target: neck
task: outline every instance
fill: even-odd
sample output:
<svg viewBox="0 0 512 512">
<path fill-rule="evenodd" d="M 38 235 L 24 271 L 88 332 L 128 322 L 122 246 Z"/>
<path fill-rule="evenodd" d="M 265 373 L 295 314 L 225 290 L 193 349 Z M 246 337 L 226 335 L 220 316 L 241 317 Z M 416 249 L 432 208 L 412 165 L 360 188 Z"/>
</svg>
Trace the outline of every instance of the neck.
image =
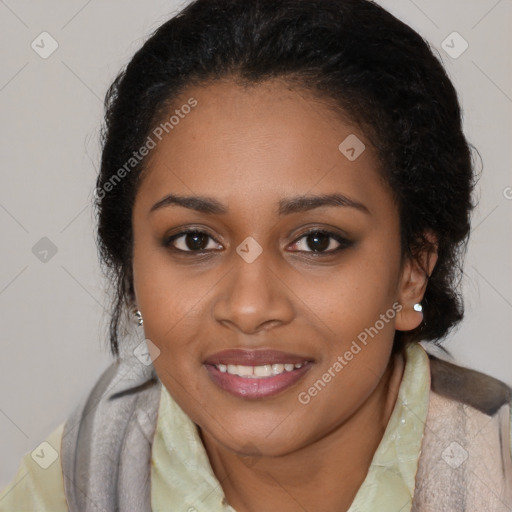
<svg viewBox="0 0 512 512">
<path fill-rule="evenodd" d="M 220 446 L 208 436 L 202 433 L 204 443 L 214 472 L 220 482 L 230 505 L 239 512 L 260 512 L 270 510 L 286 510 L 290 512 L 309 510 L 322 511 L 347 511 L 366 476 L 374 454 L 381 440 L 395 405 L 404 368 L 404 354 L 397 354 L 391 358 L 390 363 L 378 385 L 362 406 L 346 421 L 324 437 L 292 453 L 278 457 L 261 457 L 252 465 L 246 459 Z"/>
</svg>

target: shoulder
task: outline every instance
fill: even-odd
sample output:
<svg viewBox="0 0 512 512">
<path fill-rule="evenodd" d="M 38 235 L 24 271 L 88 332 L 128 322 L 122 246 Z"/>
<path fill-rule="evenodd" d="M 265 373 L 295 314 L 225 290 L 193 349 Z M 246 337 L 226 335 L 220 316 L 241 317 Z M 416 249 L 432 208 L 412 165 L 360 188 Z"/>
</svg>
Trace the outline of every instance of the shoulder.
<svg viewBox="0 0 512 512">
<path fill-rule="evenodd" d="M 144 364 L 134 357 L 126 360 L 119 360 L 108 366 L 89 392 L 77 405 L 67 420 L 56 428 L 46 440 L 22 458 L 16 475 L 0 494 L 0 512 L 19 512 L 26 511 L 49 512 L 68 512 L 69 506 L 78 510 L 84 510 L 80 490 L 87 488 L 101 489 L 101 498 L 110 499 L 118 491 L 112 483 L 123 468 L 144 467 L 146 459 L 150 459 L 150 451 L 153 432 L 155 426 L 161 389 L 160 382 L 152 366 Z M 130 489 L 130 496 L 140 494 L 140 488 L 125 484 L 124 489 Z M 96 471 L 90 472 L 86 470 L 93 462 Z"/>
<path fill-rule="evenodd" d="M 503 382 L 486 374 L 445 361 L 429 353 L 431 380 L 431 388 L 434 392 L 467 405 L 489 416 L 494 416 L 502 406 L 510 404 L 512 400 L 512 389 Z"/>
<path fill-rule="evenodd" d="M 72 510 L 85 510 L 90 496 L 94 496 L 94 502 L 98 510 L 121 510 L 128 509 L 145 510 L 142 505 L 150 502 L 150 479 L 149 474 L 152 445 L 157 419 L 162 387 L 152 365 L 133 357 L 121 358 L 107 368 L 86 397 L 76 408 L 65 424 L 62 446 L 62 466 L 65 479 L 65 496 Z"/>
<path fill-rule="evenodd" d="M 63 436 L 64 423 L 62 423 L 41 443 L 32 451 L 23 456 L 16 474 L 12 480 L 0 493 L 0 512 L 15 512 L 28 511 L 49 512 L 68 512 L 64 489 L 63 476 L 60 457 L 62 434 Z"/>
<path fill-rule="evenodd" d="M 423 512 L 429 510 L 464 510 L 474 512 L 484 510 L 495 512 L 509 510 L 512 505 L 512 475 L 511 388 L 504 383 L 488 375 L 443 360 L 429 354 L 431 383 L 428 411 L 416 476 L 416 483 L 412 512 Z"/>
<path fill-rule="evenodd" d="M 489 426 L 493 425 L 501 441 L 502 453 L 509 453 L 512 458 L 512 388 L 500 380 L 478 371 L 457 365 L 428 354 L 430 363 L 431 385 L 431 401 L 436 403 L 430 407 L 439 414 L 444 410 L 446 415 L 450 409 L 452 417 L 455 410 L 465 418 L 461 421 L 465 422 L 467 418 L 474 418 L 471 424 L 476 424 L 476 418 L 480 418 L 479 422 Z M 509 450 L 505 450 L 505 446 L 509 446 Z M 451 420 L 456 421 L 454 416 Z"/>
</svg>

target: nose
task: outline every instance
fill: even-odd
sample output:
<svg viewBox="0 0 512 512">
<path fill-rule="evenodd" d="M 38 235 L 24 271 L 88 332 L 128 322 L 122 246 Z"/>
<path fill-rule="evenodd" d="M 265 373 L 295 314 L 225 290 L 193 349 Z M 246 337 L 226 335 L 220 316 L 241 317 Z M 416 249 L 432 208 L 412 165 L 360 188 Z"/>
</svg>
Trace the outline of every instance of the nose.
<svg viewBox="0 0 512 512">
<path fill-rule="evenodd" d="M 232 269 L 222 280 L 213 304 L 213 316 L 220 323 L 248 334 L 253 334 L 291 322 L 295 314 L 292 298 L 293 293 L 276 268 L 271 268 L 269 260 L 264 251 L 255 261 L 248 263 L 237 254 L 233 255 Z"/>
</svg>

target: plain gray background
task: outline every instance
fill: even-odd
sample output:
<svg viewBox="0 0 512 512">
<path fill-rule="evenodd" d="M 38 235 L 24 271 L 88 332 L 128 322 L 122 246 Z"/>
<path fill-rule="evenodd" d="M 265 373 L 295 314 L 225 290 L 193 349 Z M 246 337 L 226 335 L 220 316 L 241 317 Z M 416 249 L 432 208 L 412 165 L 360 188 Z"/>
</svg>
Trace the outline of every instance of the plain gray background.
<svg viewBox="0 0 512 512">
<path fill-rule="evenodd" d="M 2 235 L 2 263 L 0 267 L 0 300 L 2 344 L 0 402 L 0 488 L 12 479 L 23 453 L 31 451 L 65 420 L 76 403 L 85 396 L 105 368 L 112 362 L 105 337 L 108 310 L 106 287 L 99 268 L 94 239 L 94 217 L 90 205 L 99 159 L 98 137 L 103 115 L 102 100 L 109 84 L 149 34 L 178 9 L 179 2 L 159 0 L 81 0 L 55 1 L 0 0 L 1 57 L 0 84 L 2 182 L 0 192 L 0 223 Z M 478 148 L 483 160 L 483 172 L 478 189 L 480 203 L 473 220 L 474 231 L 469 247 L 464 285 L 467 312 L 465 322 L 445 343 L 459 363 L 496 376 L 512 386 L 512 314 L 512 177 L 511 173 L 512 75 L 510 66 L 512 2 L 508 0 L 380 0 L 381 4 L 422 34 L 437 49 L 460 94 L 468 139 Z M 45 60 L 30 46 L 46 30 L 58 44 L 57 50 Z M 41 238 L 47 237 L 56 248 L 42 262 L 37 255 Z M 469 48 L 457 58 L 452 57 L 463 49 L 465 39 Z"/>
</svg>

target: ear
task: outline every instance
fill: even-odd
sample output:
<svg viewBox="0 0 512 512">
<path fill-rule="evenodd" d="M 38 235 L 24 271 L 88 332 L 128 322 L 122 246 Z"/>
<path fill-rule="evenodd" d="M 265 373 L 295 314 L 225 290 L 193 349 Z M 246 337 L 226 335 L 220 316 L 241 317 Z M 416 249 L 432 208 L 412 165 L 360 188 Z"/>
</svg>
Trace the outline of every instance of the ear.
<svg viewBox="0 0 512 512">
<path fill-rule="evenodd" d="M 422 300 L 428 283 L 428 279 L 432 273 L 438 258 L 437 247 L 437 238 L 431 231 L 425 234 L 425 239 L 429 242 L 424 249 L 414 256 L 409 256 L 405 262 L 402 269 L 398 293 L 398 301 L 402 305 L 402 309 L 397 313 L 395 324 L 396 330 L 407 331 L 412 330 L 419 326 L 423 320 L 423 313 L 414 309 L 414 304 L 420 304 Z"/>
</svg>

